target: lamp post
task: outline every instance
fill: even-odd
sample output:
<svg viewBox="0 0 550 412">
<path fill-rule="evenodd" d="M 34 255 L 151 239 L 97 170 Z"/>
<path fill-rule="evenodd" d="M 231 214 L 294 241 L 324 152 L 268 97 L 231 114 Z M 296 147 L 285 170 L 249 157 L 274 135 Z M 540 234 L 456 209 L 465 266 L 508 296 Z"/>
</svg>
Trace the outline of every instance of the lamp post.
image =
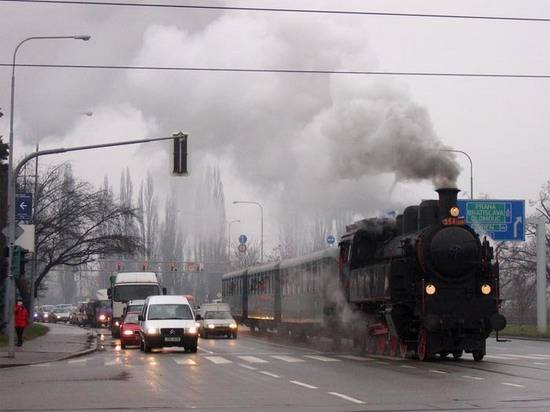
<svg viewBox="0 0 550 412">
<path fill-rule="evenodd" d="M 233 204 L 254 204 L 260 207 L 261 215 L 261 263 L 263 263 L 264 259 L 263 260 L 264 252 L 264 248 L 263 219 L 263 209 L 262 205 L 258 202 L 252 201 L 233 201 Z"/>
<path fill-rule="evenodd" d="M 5 310 L 7 315 L 8 323 L 8 357 L 12 359 L 15 355 L 14 340 L 14 325 L 13 300 L 15 297 L 15 284 L 14 275 L 11 271 L 15 238 L 15 186 L 13 164 L 14 141 L 13 132 L 15 81 L 15 76 L 16 58 L 19 48 L 25 43 L 32 40 L 44 40 L 73 39 L 87 41 L 92 37 L 88 35 L 73 35 L 71 36 L 37 36 L 29 37 L 21 41 L 16 47 L 13 54 L 12 65 L 11 90 L 10 101 L 10 118 L 9 141 L 8 178 L 8 197 L 7 201 L 8 205 L 7 221 L 8 225 L 8 245 L 9 251 L 8 266 L 8 275 L 6 282 Z"/>
<path fill-rule="evenodd" d="M 228 256 L 229 260 L 231 260 L 230 256 L 231 250 L 231 244 L 230 246 L 231 238 L 231 225 L 234 223 L 240 223 L 240 220 L 233 220 L 228 223 Z"/>
<path fill-rule="evenodd" d="M 460 150 L 444 149 L 440 149 L 440 151 L 447 152 L 460 153 L 466 156 L 468 159 L 470 163 L 470 197 L 472 200 L 474 196 L 473 187 L 473 163 L 471 157 L 465 152 Z"/>
</svg>

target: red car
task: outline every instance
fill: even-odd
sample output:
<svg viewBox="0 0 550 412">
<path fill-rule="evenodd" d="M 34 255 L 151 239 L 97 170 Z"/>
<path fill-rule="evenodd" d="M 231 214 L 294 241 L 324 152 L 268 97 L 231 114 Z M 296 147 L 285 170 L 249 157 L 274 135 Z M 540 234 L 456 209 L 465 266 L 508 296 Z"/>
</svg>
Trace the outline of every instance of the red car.
<svg viewBox="0 0 550 412">
<path fill-rule="evenodd" d="M 138 318 L 140 314 L 139 312 L 128 312 L 125 316 L 120 326 L 121 349 L 126 349 L 127 346 L 133 346 L 131 345 L 140 346 L 140 336 L 139 332 L 141 328 L 140 329 Z"/>
</svg>

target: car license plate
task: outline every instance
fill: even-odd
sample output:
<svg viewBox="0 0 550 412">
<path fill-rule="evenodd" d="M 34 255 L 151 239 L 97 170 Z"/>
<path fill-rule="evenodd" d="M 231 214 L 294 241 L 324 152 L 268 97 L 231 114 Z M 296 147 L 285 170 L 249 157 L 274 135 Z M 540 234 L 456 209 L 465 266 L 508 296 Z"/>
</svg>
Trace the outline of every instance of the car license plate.
<svg viewBox="0 0 550 412">
<path fill-rule="evenodd" d="M 166 337 L 163 339 L 167 342 L 178 342 L 180 341 L 180 337 Z"/>
</svg>

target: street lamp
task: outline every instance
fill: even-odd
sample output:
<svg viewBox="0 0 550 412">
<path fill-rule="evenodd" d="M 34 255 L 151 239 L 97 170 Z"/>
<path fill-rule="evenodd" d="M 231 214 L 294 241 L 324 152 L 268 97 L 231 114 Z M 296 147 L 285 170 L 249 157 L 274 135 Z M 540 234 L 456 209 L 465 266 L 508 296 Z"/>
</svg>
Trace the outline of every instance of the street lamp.
<svg viewBox="0 0 550 412">
<path fill-rule="evenodd" d="M 32 40 L 44 40 L 73 39 L 87 41 L 92 37 L 89 35 L 74 35 L 70 36 L 37 36 L 29 37 L 21 41 L 16 47 L 13 54 L 12 66 L 10 112 L 9 147 L 8 172 L 8 212 L 7 216 L 8 230 L 8 245 L 9 249 L 8 268 L 8 276 L 6 282 L 5 311 L 8 321 L 8 357 L 12 358 L 15 356 L 14 339 L 14 324 L 13 303 L 12 301 L 15 297 L 15 284 L 13 274 L 11 271 L 15 238 L 15 179 L 13 167 L 13 154 L 14 150 L 13 125 L 14 114 L 15 76 L 16 58 L 19 48 L 25 43 Z"/>
<path fill-rule="evenodd" d="M 263 209 L 262 205 L 258 202 L 252 201 L 233 201 L 233 204 L 254 204 L 260 207 L 261 215 L 261 262 L 262 264 L 264 260 L 263 258 L 264 254 L 263 249 L 264 251 L 264 244 L 263 223 Z"/>
<path fill-rule="evenodd" d="M 445 152 L 461 153 L 467 157 L 470 163 L 470 197 L 472 200 L 474 196 L 473 187 L 473 165 L 471 157 L 465 152 L 460 150 L 444 149 L 440 149 L 440 151 Z"/>
<path fill-rule="evenodd" d="M 231 249 L 230 251 L 231 245 L 230 246 L 231 239 L 231 225 L 234 223 L 240 223 L 240 220 L 233 220 L 228 223 L 228 256 L 230 261 L 230 257 Z"/>
</svg>

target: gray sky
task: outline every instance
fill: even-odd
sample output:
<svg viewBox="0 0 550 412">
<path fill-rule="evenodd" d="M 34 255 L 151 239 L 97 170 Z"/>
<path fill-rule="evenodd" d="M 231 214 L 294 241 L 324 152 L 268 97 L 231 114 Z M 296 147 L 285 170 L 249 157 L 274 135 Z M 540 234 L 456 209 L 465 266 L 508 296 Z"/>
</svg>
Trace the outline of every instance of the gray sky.
<svg viewBox="0 0 550 412">
<path fill-rule="evenodd" d="M 407 180 L 396 160 L 427 162 L 407 145 L 411 135 L 418 137 L 421 145 L 444 146 L 466 151 L 473 157 L 475 194 L 488 194 L 493 198 L 534 199 L 548 177 L 550 80 L 418 77 L 105 71 L 19 68 L 17 72 L 16 103 L 16 154 L 24 154 L 39 140 L 41 147 L 68 146 L 132 138 L 162 136 L 181 129 L 191 134 L 192 177 L 170 182 L 166 144 L 60 156 L 47 161 L 73 160 L 75 172 L 99 185 L 106 173 L 117 189 L 122 166 L 131 168 L 135 186 L 149 169 L 163 194 L 178 185 L 185 205 L 204 164 L 219 163 L 226 188 L 228 219 L 242 219 L 231 231 L 258 236 L 258 212 L 247 206 L 232 206 L 231 200 L 254 200 L 264 203 L 267 244 L 277 244 L 276 219 L 296 207 L 303 210 L 347 208 L 365 216 L 382 209 L 434 197 L 432 180 Z M 244 12 L 0 3 L 0 62 L 9 63 L 16 43 L 31 35 L 91 34 L 91 41 L 37 41 L 23 46 L 17 59 L 22 63 L 146 65 L 450 72 L 514 73 L 550 74 L 550 23 L 542 23 Z M 427 13 L 550 17 L 550 3 L 541 1 L 282 1 L 234 0 L 215 4 Z M 7 139 L 10 69 L 0 68 L 0 105 L 6 115 L 0 120 L 0 131 Z M 458 187 L 469 192 L 469 163 L 459 155 L 454 159 L 462 170 L 458 178 Z M 367 161 L 360 149 L 366 147 L 373 151 Z M 84 111 L 94 111 L 92 118 L 80 115 Z"/>
</svg>

